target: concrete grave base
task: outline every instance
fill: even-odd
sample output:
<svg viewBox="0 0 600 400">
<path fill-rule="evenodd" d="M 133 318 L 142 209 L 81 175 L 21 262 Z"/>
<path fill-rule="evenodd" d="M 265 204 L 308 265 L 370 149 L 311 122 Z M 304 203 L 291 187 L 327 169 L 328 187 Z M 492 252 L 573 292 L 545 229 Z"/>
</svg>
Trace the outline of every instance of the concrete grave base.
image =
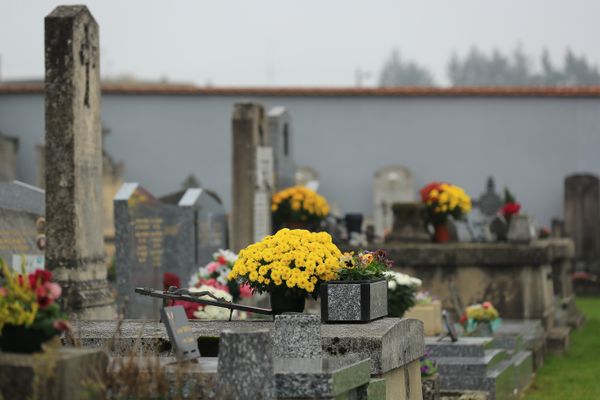
<svg viewBox="0 0 600 400">
<path fill-rule="evenodd" d="M 86 385 L 100 380 L 108 362 L 108 357 L 104 351 L 97 349 L 87 349 L 59 348 L 42 353 L 30 354 L 21 354 L 0 352 L 0 397 L 7 399 L 38 399 L 52 400 L 71 399 L 75 400 L 85 399 Z"/>
</svg>

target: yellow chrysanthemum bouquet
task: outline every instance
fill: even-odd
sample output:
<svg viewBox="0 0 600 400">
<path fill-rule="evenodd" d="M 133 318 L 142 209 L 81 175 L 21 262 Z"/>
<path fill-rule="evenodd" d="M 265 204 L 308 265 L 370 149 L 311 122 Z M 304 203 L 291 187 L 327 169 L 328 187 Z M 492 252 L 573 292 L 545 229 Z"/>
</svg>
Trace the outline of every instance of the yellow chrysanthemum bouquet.
<svg viewBox="0 0 600 400">
<path fill-rule="evenodd" d="M 274 234 L 241 250 L 228 279 L 235 279 L 250 286 L 254 292 L 274 292 L 295 294 L 296 295 L 318 297 L 320 284 L 325 281 L 336 279 L 340 268 L 339 261 L 341 254 L 337 246 L 333 244 L 331 236 L 324 232 L 315 233 L 304 230 L 295 230 L 283 229 Z"/>
<path fill-rule="evenodd" d="M 309 188 L 302 186 L 296 186 L 282 190 L 272 197 L 272 203 L 271 208 L 274 226 L 277 227 L 283 227 L 298 224 L 314 225 L 320 223 L 329 213 L 329 205 L 325 198 Z"/>
<path fill-rule="evenodd" d="M 472 206 L 470 198 L 463 189 L 457 186 L 446 183 L 433 182 L 420 190 L 421 198 L 426 208 L 427 215 L 431 223 L 436 224 L 442 224 L 446 222 L 449 215 L 456 219 L 460 219 L 470 212 Z"/>
</svg>

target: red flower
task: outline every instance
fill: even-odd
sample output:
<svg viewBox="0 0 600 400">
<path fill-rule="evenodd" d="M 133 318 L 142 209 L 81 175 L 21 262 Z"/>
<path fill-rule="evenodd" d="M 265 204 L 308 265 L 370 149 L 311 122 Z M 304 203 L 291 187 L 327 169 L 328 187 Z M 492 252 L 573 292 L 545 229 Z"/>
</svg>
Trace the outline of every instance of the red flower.
<svg viewBox="0 0 600 400">
<path fill-rule="evenodd" d="M 36 289 L 39 285 L 43 285 L 46 283 L 51 281 L 52 277 L 52 272 L 47 270 L 37 269 L 33 273 L 28 275 L 29 282 L 32 289 Z"/>
<path fill-rule="evenodd" d="M 487 301 L 483 303 L 482 302 L 482 307 L 485 309 L 490 309 L 488 308 L 492 307 L 492 303 L 488 301 Z"/>
<path fill-rule="evenodd" d="M 468 318 L 467 319 L 467 314 L 465 313 L 463 313 L 460 318 L 459 323 L 460 321 L 460 324 L 464 325 L 466 322 Z"/>
<path fill-rule="evenodd" d="M 226 265 L 227 263 L 227 261 L 224 256 L 220 256 L 217 258 L 217 262 L 222 265 Z"/>
<path fill-rule="evenodd" d="M 501 209 L 501 213 L 505 216 L 511 216 L 517 214 L 520 210 L 521 206 L 519 203 L 515 202 L 510 202 L 512 203 L 506 203 Z"/>
<path fill-rule="evenodd" d="M 174 286 L 178 288 L 180 288 L 181 284 L 180 283 L 180 278 L 175 274 L 169 272 L 165 272 L 163 275 L 163 288 L 165 291 L 169 289 L 170 286 Z"/>
<path fill-rule="evenodd" d="M 197 318 L 193 315 L 198 309 L 201 305 L 197 303 L 185 301 L 175 300 L 172 304 L 172 306 L 177 306 L 179 305 L 183 307 L 185 311 L 186 315 L 188 319 L 195 319 Z"/>
<path fill-rule="evenodd" d="M 442 182 L 432 182 L 424 187 L 419 191 L 421 198 L 422 201 L 425 202 L 428 200 L 430 192 L 435 189 L 439 190 L 439 187 L 444 183 Z"/>
<path fill-rule="evenodd" d="M 40 309 L 44 309 L 53 303 L 61 294 L 61 288 L 58 284 L 50 282 L 46 282 L 45 284 L 35 287 L 36 299 Z"/>
</svg>

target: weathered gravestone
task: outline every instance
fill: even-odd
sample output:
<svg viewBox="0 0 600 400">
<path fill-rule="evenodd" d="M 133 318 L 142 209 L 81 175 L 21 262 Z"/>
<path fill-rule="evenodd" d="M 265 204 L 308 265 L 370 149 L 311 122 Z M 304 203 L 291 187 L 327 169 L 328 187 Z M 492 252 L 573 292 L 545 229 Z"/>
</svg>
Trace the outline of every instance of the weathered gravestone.
<svg viewBox="0 0 600 400">
<path fill-rule="evenodd" d="M 285 107 L 279 106 L 270 110 L 268 114 L 270 145 L 274 150 L 275 192 L 295 185 L 295 167 L 293 155 L 293 138 L 291 118 L 289 113 Z"/>
<path fill-rule="evenodd" d="M 235 103 L 232 121 L 232 141 L 233 145 L 232 160 L 233 183 L 232 198 L 231 244 L 234 251 L 238 251 L 250 244 L 260 240 L 271 233 L 271 216 L 270 212 L 271 198 L 274 186 L 273 167 L 273 149 L 268 145 L 270 142 L 263 107 L 255 103 Z"/>
<path fill-rule="evenodd" d="M 114 198 L 115 221 L 116 269 L 119 308 L 124 310 L 125 318 L 158 318 L 160 305 L 160 301 L 147 297 L 133 294 L 135 287 L 163 288 L 163 273 L 170 272 L 178 276 L 182 282 L 186 281 L 197 268 L 194 262 L 195 252 L 195 210 L 189 206 L 185 208 L 161 202 L 137 183 L 125 183 Z"/>
<path fill-rule="evenodd" d="M 217 194 L 206 189 L 200 188 L 191 188 L 176 194 L 160 198 L 163 202 L 177 205 L 183 208 L 191 208 L 193 211 L 194 235 L 194 245 L 193 258 L 185 262 L 201 266 L 206 264 L 212 260 L 213 253 L 219 250 L 228 248 L 228 241 L 227 216 L 221 200 Z"/>
<path fill-rule="evenodd" d="M 0 258 L 16 271 L 21 272 L 22 266 L 29 273 L 36 269 L 44 269 L 44 250 L 45 242 L 43 217 L 45 213 L 44 191 L 20 182 L 0 182 Z"/>
<path fill-rule="evenodd" d="M 579 268 L 597 268 L 600 263 L 600 204 L 599 181 L 597 176 L 589 174 L 578 174 L 569 176 L 565 180 L 564 209 L 564 227 L 566 235 L 572 238 L 575 244 L 575 255 Z"/>
<path fill-rule="evenodd" d="M 113 298 L 107 283 L 103 238 L 102 207 L 102 149 L 100 111 L 99 32 L 97 23 L 85 6 L 59 6 L 45 18 L 45 63 L 46 171 L 46 268 L 54 272 L 54 278 L 62 285 L 64 307 L 80 319 L 109 319 L 114 317 Z"/>
<path fill-rule="evenodd" d="M 374 211 L 375 235 L 380 238 L 384 237 L 386 233 L 390 233 L 394 223 L 394 215 L 392 209 L 392 204 L 403 202 L 414 202 L 415 198 L 414 185 L 412 175 L 409 169 L 401 166 L 389 166 L 380 169 L 375 172 L 373 193 L 374 203 Z"/>
</svg>

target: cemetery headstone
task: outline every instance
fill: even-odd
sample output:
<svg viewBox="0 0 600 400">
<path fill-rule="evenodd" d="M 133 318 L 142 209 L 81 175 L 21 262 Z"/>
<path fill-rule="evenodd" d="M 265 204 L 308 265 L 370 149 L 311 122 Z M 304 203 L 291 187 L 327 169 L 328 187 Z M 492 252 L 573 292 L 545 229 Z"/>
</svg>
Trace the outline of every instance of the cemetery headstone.
<svg viewBox="0 0 600 400">
<path fill-rule="evenodd" d="M 19 141 L 18 138 L 8 136 L 0 132 L 0 182 L 5 181 L 11 181 L 16 179 L 17 153 Z"/>
<path fill-rule="evenodd" d="M 565 179 L 564 208 L 564 229 L 567 236 L 572 238 L 575 244 L 575 257 L 578 264 L 582 264 L 586 267 L 596 268 L 600 259 L 600 201 L 599 180 L 597 176 L 589 174 L 577 174 L 569 176 Z"/>
<path fill-rule="evenodd" d="M 220 336 L 218 366 L 218 382 L 220 398 L 229 399 L 249 400 L 260 399 L 267 400 L 275 398 L 276 394 L 273 355 L 273 347 L 271 335 L 268 330 L 260 330 L 252 332 L 234 332 L 230 330 L 223 330 Z"/>
<path fill-rule="evenodd" d="M 257 240 L 262 239 L 261 235 L 267 235 L 271 233 L 270 219 L 270 201 L 273 189 L 273 150 L 268 145 L 270 141 L 263 107 L 255 103 L 235 103 L 232 121 L 232 141 L 233 145 L 232 160 L 233 187 L 232 194 L 231 247 L 236 252 Z"/>
<path fill-rule="evenodd" d="M 219 250 L 228 248 L 228 238 L 227 219 L 225 211 L 220 198 L 215 193 L 205 189 L 199 188 L 192 188 L 185 191 L 176 205 L 183 208 L 190 208 L 193 210 L 194 236 L 194 259 L 187 262 L 200 266 L 204 265 L 211 261 L 213 253 Z"/>
<path fill-rule="evenodd" d="M 261 146 L 256 148 L 256 182 L 254 194 L 254 202 L 253 225 L 254 229 L 253 236 L 253 241 L 256 242 L 271 234 L 271 198 L 274 186 L 273 163 L 273 150 L 271 147 Z"/>
<path fill-rule="evenodd" d="M 279 106 L 273 108 L 268 112 L 269 130 L 270 145 L 274 150 L 275 192 L 295 185 L 295 167 L 293 153 L 293 134 L 291 116 L 285 107 Z"/>
<path fill-rule="evenodd" d="M 394 216 L 394 220 L 392 232 L 384 238 L 386 242 L 430 242 L 431 240 L 426 230 L 424 206 L 419 202 L 401 202 L 392 204 L 392 209 Z"/>
<path fill-rule="evenodd" d="M 390 233 L 394 223 L 394 217 L 392 209 L 393 204 L 401 202 L 415 202 L 415 197 L 414 184 L 411 171 L 407 168 L 402 166 L 390 166 L 379 169 L 375 172 L 374 179 L 373 200 L 374 198 L 374 213 L 375 235 L 380 238 L 384 237 L 386 233 Z"/>
<path fill-rule="evenodd" d="M 161 319 L 165 325 L 166 330 L 173 348 L 174 353 L 178 361 L 183 361 L 196 359 L 200 357 L 200 353 L 198 349 L 198 344 L 184 310 L 183 306 L 175 306 L 173 307 L 164 307 L 161 311 Z"/>
<path fill-rule="evenodd" d="M 160 305 L 159 300 L 133 294 L 135 287 L 163 288 L 163 273 L 168 272 L 173 273 L 184 283 L 196 270 L 198 265 L 194 262 L 198 249 L 195 245 L 195 211 L 193 207 L 180 207 L 176 205 L 163 203 L 137 183 L 125 183 L 114 198 L 115 221 L 116 269 L 119 308 L 124 308 L 125 318 L 158 318 Z"/>
<path fill-rule="evenodd" d="M 113 298 L 108 286 L 104 251 L 102 215 L 102 152 L 100 110 L 99 37 L 98 24 L 85 6 L 59 6 L 45 18 L 45 56 L 46 74 L 45 78 L 46 166 L 46 268 L 54 272 L 54 278 L 62 285 L 64 306 L 72 314 L 82 319 L 110 319 L 114 317 Z"/>
<path fill-rule="evenodd" d="M 45 245 L 44 226 L 45 203 L 43 190 L 16 181 L 14 182 L 0 182 L 0 258 L 16 271 L 21 272 L 23 266 L 28 274 L 36 269 L 44 269 L 44 249 Z"/>
</svg>

